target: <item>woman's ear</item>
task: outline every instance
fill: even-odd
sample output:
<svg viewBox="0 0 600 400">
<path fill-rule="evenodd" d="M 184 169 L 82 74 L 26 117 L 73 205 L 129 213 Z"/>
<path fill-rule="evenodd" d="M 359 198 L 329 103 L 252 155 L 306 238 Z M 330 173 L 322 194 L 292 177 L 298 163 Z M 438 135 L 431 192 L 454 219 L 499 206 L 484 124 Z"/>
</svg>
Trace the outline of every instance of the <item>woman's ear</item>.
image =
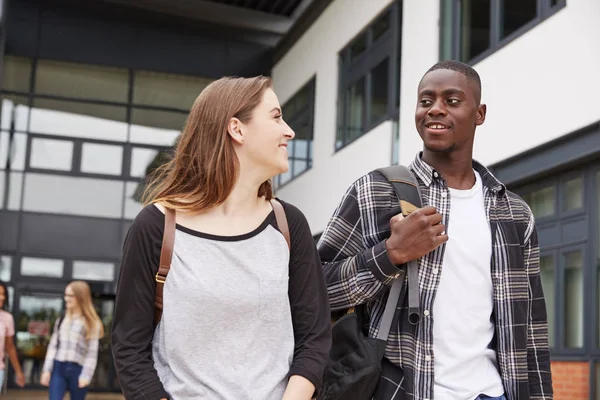
<svg viewBox="0 0 600 400">
<path fill-rule="evenodd" d="M 242 123 L 238 118 L 232 117 L 234 118 L 231 118 L 227 126 L 227 131 L 230 136 L 235 142 L 239 144 L 243 144 L 244 142 L 244 136 L 242 128 Z"/>
</svg>

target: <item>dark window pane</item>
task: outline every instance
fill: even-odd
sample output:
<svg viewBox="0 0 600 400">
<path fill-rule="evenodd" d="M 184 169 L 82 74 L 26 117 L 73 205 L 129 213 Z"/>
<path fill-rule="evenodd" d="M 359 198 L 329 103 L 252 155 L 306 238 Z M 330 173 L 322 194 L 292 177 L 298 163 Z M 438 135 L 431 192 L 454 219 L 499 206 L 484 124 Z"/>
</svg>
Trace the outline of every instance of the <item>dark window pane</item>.
<svg viewBox="0 0 600 400">
<path fill-rule="evenodd" d="M 354 41 L 350 46 L 350 61 L 354 60 L 364 52 L 367 46 L 367 37 L 366 33 L 364 33 L 354 40 Z"/>
<path fill-rule="evenodd" d="M 32 66 L 32 59 L 7 55 L 4 59 L 2 74 L 2 89 L 14 91 L 29 92 L 30 86 L 30 81 Z"/>
<path fill-rule="evenodd" d="M 129 140 L 136 143 L 142 143 L 154 145 L 172 146 L 183 129 L 187 118 L 187 114 L 182 112 L 177 112 L 143 109 L 133 109 L 131 115 L 130 135 Z"/>
<path fill-rule="evenodd" d="M 554 260 L 552 256 L 541 256 L 540 261 L 541 277 L 545 300 L 546 304 L 548 323 L 550 348 L 555 347 L 555 322 L 554 318 L 555 314 L 555 301 L 556 297 L 555 290 L 555 273 Z"/>
<path fill-rule="evenodd" d="M 386 59 L 371 71 L 371 79 L 372 83 L 371 88 L 372 91 L 371 96 L 371 107 L 370 124 L 377 123 L 387 116 L 389 95 L 388 94 L 389 82 L 388 78 L 389 60 Z"/>
<path fill-rule="evenodd" d="M 390 26 L 390 14 L 391 13 L 387 12 L 379 18 L 372 26 L 373 42 L 377 40 L 380 37 L 386 32 L 387 32 Z"/>
<path fill-rule="evenodd" d="M 460 4 L 462 5 L 461 14 L 461 30 L 460 34 L 461 40 L 461 60 L 468 61 L 482 53 L 488 49 L 490 44 L 490 0 L 463 0 Z"/>
<path fill-rule="evenodd" d="M 146 71 L 136 71 L 135 75 L 133 91 L 133 103 L 138 104 L 176 108 L 184 110 L 189 110 L 197 97 L 201 92 L 212 80 L 208 78 Z"/>
<path fill-rule="evenodd" d="M 565 254 L 564 258 L 565 266 L 565 301 L 564 305 L 565 325 L 565 346 L 569 348 L 579 348 L 583 347 L 583 259 L 581 251 L 576 251 Z"/>
<path fill-rule="evenodd" d="M 347 144 L 351 142 L 362 135 L 363 131 L 365 96 L 365 78 L 363 77 L 347 89 L 348 109 L 346 111 L 346 139 L 344 144 Z"/>
<path fill-rule="evenodd" d="M 566 182 L 563 187 L 563 211 L 568 211 L 583 208 L 583 180 L 582 176 L 577 178 L 573 179 Z"/>
<path fill-rule="evenodd" d="M 537 17 L 537 0 L 504 0 L 502 9 L 503 15 L 501 26 L 503 27 L 501 37 L 503 39 Z"/>
</svg>

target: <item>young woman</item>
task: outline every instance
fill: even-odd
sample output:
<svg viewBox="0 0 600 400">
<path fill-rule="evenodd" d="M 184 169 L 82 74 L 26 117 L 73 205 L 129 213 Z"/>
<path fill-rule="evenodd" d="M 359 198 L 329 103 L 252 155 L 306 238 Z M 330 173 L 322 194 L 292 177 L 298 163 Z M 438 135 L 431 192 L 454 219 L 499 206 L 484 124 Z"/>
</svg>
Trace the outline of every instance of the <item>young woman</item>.
<svg viewBox="0 0 600 400">
<path fill-rule="evenodd" d="M 297 208 L 283 202 L 291 238 L 291 251 L 279 229 L 270 200 L 272 196 L 270 178 L 288 170 L 287 143 L 294 138 L 294 133 L 282 118 L 281 109 L 268 77 L 222 78 L 209 85 L 195 101 L 171 161 L 159 170 L 149 187 L 148 204 L 135 219 L 126 237 L 113 324 L 112 349 L 120 383 L 127 399 L 310 400 L 320 387 L 331 343 L 329 307 L 320 261 L 307 221 Z M 175 209 L 177 222 L 171 268 L 164 285 L 162 320 L 154 327 L 156 277 L 160 257 L 165 208 Z"/>
<path fill-rule="evenodd" d="M 24 388 L 25 382 L 25 378 L 20 365 L 14 340 L 15 331 L 14 320 L 13 316 L 8 311 L 8 293 L 6 285 L 2 282 L 0 282 L 0 392 L 3 386 L 6 373 L 5 362 L 5 352 L 9 357 L 10 361 L 15 371 L 17 385 Z"/>
<path fill-rule="evenodd" d="M 97 362 L 99 340 L 104 334 L 103 325 L 93 306 L 90 287 L 85 281 L 73 281 L 65 288 L 64 297 L 66 311 L 65 315 L 56 321 L 47 352 L 40 381 L 42 385 L 49 386 L 49 400 L 62 400 L 68 390 L 71 400 L 81 400 L 85 399 L 89 385 L 94 373 Z"/>
</svg>

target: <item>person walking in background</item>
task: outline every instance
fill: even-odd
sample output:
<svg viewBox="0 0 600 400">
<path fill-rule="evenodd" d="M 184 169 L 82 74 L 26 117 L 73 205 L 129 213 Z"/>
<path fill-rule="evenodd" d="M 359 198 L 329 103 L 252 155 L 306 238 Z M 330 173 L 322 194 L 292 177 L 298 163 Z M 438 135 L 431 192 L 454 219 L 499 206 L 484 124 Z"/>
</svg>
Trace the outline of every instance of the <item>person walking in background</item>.
<svg viewBox="0 0 600 400">
<path fill-rule="evenodd" d="M 133 221 L 125 241 L 113 323 L 112 350 L 121 387 L 128 400 L 191 399 L 237 400 L 242 399 L 271 400 L 309 400 L 320 388 L 331 345 L 330 315 L 326 288 L 317 250 L 305 216 L 292 205 L 272 199 L 271 178 L 288 170 L 287 144 L 295 135 L 283 119 L 280 105 L 269 77 L 250 78 L 222 78 L 208 85 L 195 101 L 171 161 L 161 168 L 148 188 L 146 206 Z M 173 250 L 169 275 L 158 275 L 166 211 L 176 220 Z M 162 317 L 155 328 L 155 297 L 157 282 L 164 282 Z M 288 225 L 290 242 L 284 237 Z"/>
<path fill-rule="evenodd" d="M 70 393 L 70 400 L 84 400 L 97 363 L 99 339 L 105 335 L 103 325 L 93 305 L 90 287 L 85 281 L 72 281 L 65 289 L 64 296 L 66 312 L 55 324 L 48 348 L 41 377 L 41 384 L 49 387 L 49 400 L 62 400 L 66 392 Z"/>
<path fill-rule="evenodd" d="M 15 333 L 14 318 L 8 311 L 9 304 L 8 301 L 8 293 L 6 285 L 2 282 L 0 282 L 0 388 L 2 388 L 6 377 L 5 354 L 7 354 L 15 371 L 17 385 L 24 388 L 25 382 L 25 378 L 19 361 L 14 339 Z"/>
</svg>

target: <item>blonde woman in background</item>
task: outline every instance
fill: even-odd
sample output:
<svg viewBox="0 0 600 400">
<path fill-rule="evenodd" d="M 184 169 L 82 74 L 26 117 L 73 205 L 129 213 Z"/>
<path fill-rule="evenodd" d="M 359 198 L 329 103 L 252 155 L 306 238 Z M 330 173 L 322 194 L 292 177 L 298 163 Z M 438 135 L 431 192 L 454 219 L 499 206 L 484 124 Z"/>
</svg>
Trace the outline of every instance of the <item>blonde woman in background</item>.
<svg viewBox="0 0 600 400">
<path fill-rule="evenodd" d="M 71 400 L 84 400 L 97 363 L 99 339 L 104 336 L 104 329 L 101 321 L 93 306 L 90 287 L 85 281 L 73 281 L 66 287 L 64 295 L 66 314 L 56 322 L 48 348 L 41 378 L 42 385 L 49 386 L 49 400 L 62 400 L 66 392 L 69 391 Z"/>
</svg>

